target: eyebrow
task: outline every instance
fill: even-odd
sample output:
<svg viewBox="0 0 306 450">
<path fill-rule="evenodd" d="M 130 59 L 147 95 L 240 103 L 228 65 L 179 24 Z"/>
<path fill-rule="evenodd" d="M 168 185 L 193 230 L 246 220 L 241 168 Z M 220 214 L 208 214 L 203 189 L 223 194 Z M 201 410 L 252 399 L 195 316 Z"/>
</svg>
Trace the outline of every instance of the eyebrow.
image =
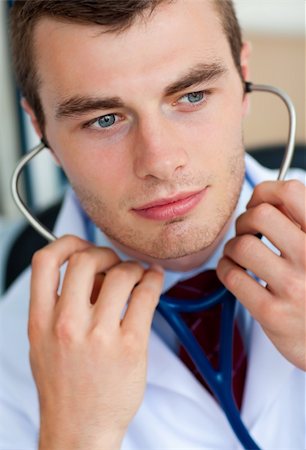
<svg viewBox="0 0 306 450">
<path fill-rule="evenodd" d="M 124 107 L 124 103 L 122 101 L 119 97 L 107 97 L 103 98 L 76 96 L 74 96 L 57 105 L 56 110 L 56 119 L 60 119 L 64 117 L 69 118 L 77 117 L 96 110 L 104 110 L 116 108 L 120 108 Z"/>
<path fill-rule="evenodd" d="M 216 63 L 206 64 L 200 63 L 193 67 L 181 78 L 170 85 L 165 89 L 165 95 L 170 96 L 182 91 L 192 86 L 205 82 L 214 81 L 219 78 L 227 72 L 226 67 L 219 62 L 214 62 Z"/>
<path fill-rule="evenodd" d="M 123 108 L 125 105 L 120 97 L 96 97 L 74 96 L 66 100 L 56 106 L 56 112 L 55 117 L 59 120 L 62 118 L 75 118 L 97 110 L 107 110 L 117 108 Z M 186 74 L 182 76 L 176 81 L 167 86 L 164 91 L 164 96 L 170 96 L 196 85 L 202 83 L 215 80 L 219 78 L 227 72 L 226 67 L 219 62 L 213 62 L 215 63 L 206 64 L 200 63 L 191 68 Z"/>
</svg>

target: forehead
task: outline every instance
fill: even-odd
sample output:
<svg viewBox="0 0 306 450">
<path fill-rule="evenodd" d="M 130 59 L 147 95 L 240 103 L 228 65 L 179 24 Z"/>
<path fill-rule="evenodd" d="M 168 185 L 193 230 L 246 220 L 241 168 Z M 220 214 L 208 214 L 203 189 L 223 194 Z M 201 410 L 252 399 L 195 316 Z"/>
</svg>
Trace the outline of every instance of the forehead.
<svg viewBox="0 0 306 450">
<path fill-rule="evenodd" d="M 163 3 L 156 8 L 152 14 L 136 19 L 132 26 L 120 33 L 112 33 L 96 25 L 85 25 L 58 21 L 47 18 L 42 18 L 35 28 L 35 59 L 41 84 L 41 95 L 44 90 L 55 96 L 68 96 L 80 93 L 85 95 L 100 91 L 120 95 L 128 88 L 131 92 L 134 87 L 140 89 L 159 89 L 171 81 L 173 77 L 182 72 L 191 65 L 223 60 L 228 67 L 233 66 L 229 45 L 223 31 L 219 17 L 210 0 L 179 0 L 169 3 Z"/>
</svg>

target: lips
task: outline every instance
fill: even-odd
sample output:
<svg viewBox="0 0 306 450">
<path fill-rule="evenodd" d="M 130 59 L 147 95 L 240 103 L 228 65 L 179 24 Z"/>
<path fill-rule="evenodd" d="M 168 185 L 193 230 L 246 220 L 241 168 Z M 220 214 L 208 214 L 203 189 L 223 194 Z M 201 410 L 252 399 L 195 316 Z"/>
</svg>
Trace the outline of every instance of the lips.
<svg viewBox="0 0 306 450">
<path fill-rule="evenodd" d="M 177 195 L 170 198 L 160 199 L 150 202 L 138 208 L 133 209 L 133 212 L 145 218 L 153 220 L 157 220 L 162 221 L 174 219 L 177 217 L 183 216 L 185 215 L 195 208 L 202 199 L 207 189 L 207 188 L 201 189 L 203 190 L 193 192 L 176 194 Z"/>
</svg>

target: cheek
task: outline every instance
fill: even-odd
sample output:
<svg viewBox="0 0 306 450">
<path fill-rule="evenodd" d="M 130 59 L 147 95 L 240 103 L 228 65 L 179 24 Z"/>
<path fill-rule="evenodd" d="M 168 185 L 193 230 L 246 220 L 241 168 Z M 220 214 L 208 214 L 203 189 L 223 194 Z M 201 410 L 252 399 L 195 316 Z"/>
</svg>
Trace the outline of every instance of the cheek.
<svg viewBox="0 0 306 450">
<path fill-rule="evenodd" d="M 197 152 L 200 148 L 200 154 L 206 158 L 211 156 L 214 161 L 220 156 L 220 164 L 226 163 L 228 157 L 237 151 L 237 147 L 241 147 L 242 129 L 242 123 L 243 103 L 239 101 L 239 95 L 229 95 L 225 97 L 220 95 L 214 102 L 212 108 L 208 107 L 207 111 L 196 120 L 190 123 L 189 136 L 190 136 L 191 152 L 193 147 Z"/>
<path fill-rule="evenodd" d="M 111 197 L 113 202 L 116 203 L 116 198 L 121 199 L 127 189 L 123 184 L 123 180 L 127 180 L 126 166 L 119 161 L 115 161 L 110 155 L 99 151 L 84 152 L 78 148 L 69 152 L 66 147 L 65 152 L 59 153 L 62 168 L 66 174 L 68 179 L 72 186 L 92 194 L 96 198 L 100 198 L 104 201 Z"/>
<path fill-rule="evenodd" d="M 126 156 L 127 152 L 123 146 L 108 147 L 104 147 L 99 143 L 97 139 L 93 140 L 86 138 L 74 137 L 73 133 L 62 132 L 58 129 L 57 133 L 52 133 L 57 137 L 51 142 L 54 142 L 55 153 L 58 158 L 63 169 L 71 183 L 76 183 L 79 185 L 92 186 L 97 190 L 101 189 L 111 191 L 117 186 L 121 186 L 123 180 L 127 180 L 129 175 L 130 166 Z"/>
<path fill-rule="evenodd" d="M 72 175 L 71 182 L 75 179 L 77 180 L 79 185 L 84 186 L 87 190 L 91 191 L 93 195 L 102 197 L 107 199 L 111 197 L 115 204 L 117 197 L 121 198 L 125 189 L 123 185 L 123 181 L 126 177 L 124 176 L 123 171 L 119 168 L 106 163 L 104 165 L 103 161 L 93 159 L 89 161 L 88 160 L 79 166 Z"/>
</svg>

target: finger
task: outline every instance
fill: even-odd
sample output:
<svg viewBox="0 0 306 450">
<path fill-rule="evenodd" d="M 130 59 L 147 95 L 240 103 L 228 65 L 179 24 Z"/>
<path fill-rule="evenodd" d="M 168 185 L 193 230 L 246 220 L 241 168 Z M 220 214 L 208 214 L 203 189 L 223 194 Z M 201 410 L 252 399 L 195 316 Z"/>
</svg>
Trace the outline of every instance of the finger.
<svg viewBox="0 0 306 450">
<path fill-rule="evenodd" d="M 305 233 L 290 221 L 285 215 L 272 205 L 267 203 L 263 203 L 248 210 L 237 219 L 236 224 L 236 234 L 239 235 L 260 233 L 269 239 L 269 240 L 274 246 L 280 250 L 283 256 L 288 258 L 292 261 L 301 261 L 299 255 L 304 252 L 303 248 L 305 244 Z"/>
<path fill-rule="evenodd" d="M 57 300 L 57 291 L 59 286 L 60 274 L 59 270 L 62 265 L 74 252 L 83 250 L 92 245 L 88 242 L 73 236 L 65 236 L 53 242 L 41 250 L 35 253 L 32 262 L 31 293 L 30 316 L 34 314 L 45 318 L 49 317 Z"/>
<path fill-rule="evenodd" d="M 277 255 L 271 250 L 260 240 L 256 236 L 250 235 L 243 235 L 232 239 L 224 246 L 224 255 L 238 265 L 252 272 L 255 276 L 269 284 L 269 289 L 274 293 L 278 293 L 282 288 L 282 280 L 286 278 L 285 276 L 288 268 L 288 263 L 282 258 Z"/>
<path fill-rule="evenodd" d="M 268 308 L 272 306 L 274 300 L 272 294 L 255 280 L 246 272 L 227 257 L 223 257 L 219 262 L 217 269 L 217 274 L 220 280 L 224 285 L 248 310 L 253 317 L 263 325 L 269 321 L 271 315 Z"/>
<path fill-rule="evenodd" d="M 113 330 L 120 325 L 123 310 L 136 284 L 141 280 L 144 273 L 144 268 L 138 263 L 134 261 L 128 261 L 118 264 L 107 272 L 100 292 L 94 307 L 94 313 L 96 321 L 100 323 L 102 327 Z"/>
<path fill-rule="evenodd" d="M 147 342 L 149 336 L 154 313 L 160 297 L 163 284 L 163 270 L 156 267 L 150 269 L 144 274 L 143 278 L 139 284 L 134 290 L 126 313 L 122 323 L 122 330 L 130 330 L 146 342 Z"/>
<path fill-rule="evenodd" d="M 287 210 L 289 215 L 300 225 L 303 231 L 306 231 L 306 220 L 305 209 L 306 187 L 300 182 L 296 180 L 290 180 L 288 181 L 269 181 L 259 184 L 255 189 L 252 197 L 247 206 L 248 209 L 256 206 L 262 203 L 269 203 L 277 207 L 284 207 L 283 211 Z"/>
<path fill-rule="evenodd" d="M 56 306 L 57 314 L 64 314 L 69 310 L 69 317 L 74 317 L 78 318 L 90 311 L 92 306 L 90 301 L 95 281 L 96 275 L 109 269 L 120 261 L 117 255 L 111 249 L 98 247 L 93 247 L 74 253 L 69 259 L 65 275 L 61 294 Z"/>
</svg>

